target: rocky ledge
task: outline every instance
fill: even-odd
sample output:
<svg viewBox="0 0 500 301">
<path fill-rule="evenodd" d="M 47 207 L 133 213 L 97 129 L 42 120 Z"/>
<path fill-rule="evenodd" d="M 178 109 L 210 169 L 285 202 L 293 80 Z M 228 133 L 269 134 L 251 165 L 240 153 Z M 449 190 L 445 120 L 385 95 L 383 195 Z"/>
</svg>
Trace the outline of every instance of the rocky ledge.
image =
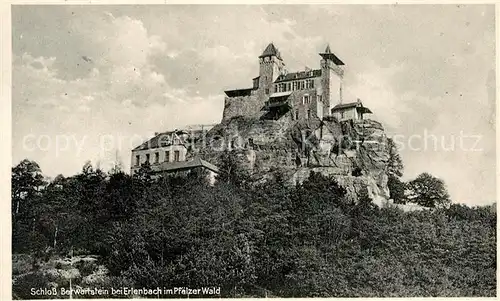
<svg viewBox="0 0 500 301">
<path fill-rule="evenodd" d="M 207 133 L 207 138 L 198 154 L 215 164 L 219 162 L 222 151 L 229 150 L 241 165 L 257 180 L 264 180 L 279 172 L 285 176 L 291 184 L 298 184 L 308 177 L 311 172 L 318 172 L 325 175 L 332 175 L 347 191 L 347 198 L 353 201 L 358 200 L 361 193 L 366 191 L 373 202 L 380 205 L 389 199 L 386 170 L 388 165 L 389 153 L 387 147 L 387 139 L 383 127 L 379 122 L 372 120 L 350 120 L 340 122 L 333 118 L 324 120 L 314 119 L 303 121 L 296 121 L 284 118 L 277 120 L 267 120 L 238 116 L 222 122 Z"/>
</svg>

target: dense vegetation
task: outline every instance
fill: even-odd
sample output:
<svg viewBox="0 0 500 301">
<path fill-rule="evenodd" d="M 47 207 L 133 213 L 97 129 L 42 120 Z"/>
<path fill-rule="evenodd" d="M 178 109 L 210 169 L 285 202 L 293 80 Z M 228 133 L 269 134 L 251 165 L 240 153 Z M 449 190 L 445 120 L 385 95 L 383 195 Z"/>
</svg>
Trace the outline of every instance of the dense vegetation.
<svg viewBox="0 0 500 301">
<path fill-rule="evenodd" d="M 333 179 L 314 174 L 299 187 L 286 187 L 279 175 L 274 181 L 259 185 L 249 185 L 247 175 L 231 163 L 229 156 L 220 168 L 224 171 L 214 186 L 209 185 L 201 172 L 186 178 L 152 178 L 146 165 L 137 176 L 131 177 L 117 170 L 106 174 L 87 164 L 79 174 L 66 178 L 60 176 L 46 184 L 36 163 L 25 160 L 13 169 L 12 198 L 12 253 L 32 254 L 34 269 L 50 257 L 72 254 L 98 254 L 100 263 L 107 267 L 109 275 L 99 286 L 171 287 L 180 286 L 194 287 L 211 286 L 221 287 L 221 295 L 227 297 L 258 296 L 300 297 L 409 296 L 496 296 L 496 212 L 489 207 L 470 208 L 463 205 L 454 205 L 414 212 L 404 212 L 395 208 L 377 208 L 366 197 L 355 204 L 346 201 L 345 192 Z M 48 279 L 32 277 L 16 283 L 13 288 L 16 297 L 31 298 L 28 288 L 48 286 Z"/>
</svg>

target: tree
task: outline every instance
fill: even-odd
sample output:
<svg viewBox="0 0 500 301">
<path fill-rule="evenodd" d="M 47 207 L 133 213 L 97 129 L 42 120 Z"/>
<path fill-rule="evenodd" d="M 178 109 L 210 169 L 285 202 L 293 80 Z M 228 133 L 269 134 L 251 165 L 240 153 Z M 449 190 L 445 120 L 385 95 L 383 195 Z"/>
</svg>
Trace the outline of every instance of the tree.
<svg viewBox="0 0 500 301">
<path fill-rule="evenodd" d="M 388 179 L 388 183 L 387 183 L 390 195 L 390 198 L 397 204 L 405 204 L 407 201 L 405 194 L 405 190 L 406 184 L 397 177 L 391 176 L 389 176 Z"/>
<path fill-rule="evenodd" d="M 408 192 L 407 191 L 409 201 L 420 205 L 426 207 L 444 207 L 451 203 L 444 181 L 431 175 L 428 173 L 422 173 L 415 179 L 411 181 L 407 184 Z"/>
<path fill-rule="evenodd" d="M 387 168 L 388 182 L 388 186 L 390 194 L 390 198 L 396 203 L 406 203 L 406 199 L 404 194 L 405 188 L 405 183 L 399 179 L 403 174 L 404 167 L 400 156 L 398 152 L 397 147 L 392 138 L 387 138 L 387 150 L 389 155 Z"/>
<path fill-rule="evenodd" d="M 150 163 L 147 161 L 142 164 L 141 165 L 140 169 L 133 175 L 133 178 L 137 179 L 146 184 L 150 184 L 152 181 L 152 177 L 153 171 L 152 171 Z"/>
<path fill-rule="evenodd" d="M 35 161 L 31 161 L 27 159 L 23 159 L 16 167 L 12 168 L 12 203 L 14 207 L 12 212 L 16 215 L 19 214 L 22 201 L 26 199 L 30 199 L 34 195 L 39 192 L 41 188 L 45 185 L 45 182 L 41 170 L 39 166 Z"/>
<path fill-rule="evenodd" d="M 111 175 L 124 172 L 123 171 L 123 163 L 119 155 L 118 150 L 116 150 L 115 153 L 115 159 L 113 163 L 113 165 L 109 172 L 110 176 Z"/>
<path fill-rule="evenodd" d="M 244 187 L 249 181 L 249 174 L 238 162 L 236 157 L 236 153 L 233 151 L 230 152 L 226 150 L 223 153 L 220 158 L 220 162 L 218 166 L 220 171 L 216 178 L 218 182 L 229 183 L 234 184 L 239 187 Z"/>
<path fill-rule="evenodd" d="M 387 148 L 389 156 L 387 170 L 387 175 L 390 177 L 400 178 L 403 174 L 404 166 L 401 158 L 398 152 L 398 151 L 397 147 L 392 138 L 387 138 Z"/>
</svg>

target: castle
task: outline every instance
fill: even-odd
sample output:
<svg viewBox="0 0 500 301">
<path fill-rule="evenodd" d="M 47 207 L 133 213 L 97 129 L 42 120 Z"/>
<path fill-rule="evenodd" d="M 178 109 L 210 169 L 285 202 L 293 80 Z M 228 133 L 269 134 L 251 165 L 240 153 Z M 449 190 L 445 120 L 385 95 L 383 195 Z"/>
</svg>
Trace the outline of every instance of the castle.
<svg viewBox="0 0 500 301">
<path fill-rule="evenodd" d="M 288 72 L 280 52 L 273 43 L 270 43 L 259 57 L 259 76 L 253 78 L 253 87 L 249 88 L 224 91 L 226 95 L 223 116 L 223 121 L 238 116 L 256 117 L 266 119 L 272 119 L 289 118 L 294 120 L 322 119 L 328 116 L 335 116 L 338 120 L 353 119 L 362 119 L 364 113 L 372 113 L 369 109 L 363 107 L 360 101 L 349 103 L 343 103 L 343 91 L 344 64 L 331 50 L 329 45 L 320 55 L 320 69 L 308 69 L 296 72 Z"/>
<path fill-rule="evenodd" d="M 259 76 L 255 77 L 251 88 L 239 89 L 225 91 L 224 109 L 221 123 L 207 129 L 194 131 L 178 130 L 160 133 L 155 133 L 154 137 L 133 149 L 131 159 L 131 174 L 137 172 L 144 163 L 148 163 L 155 173 L 188 173 L 195 169 L 208 169 L 212 182 L 219 171 L 215 164 L 219 161 L 217 152 L 206 148 L 206 138 L 217 138 L 216 136 L 239 137 L 244 144 L 238 155 L 242 164 L 254 173 L 267 174 L 272 166 L 286 166 L 293 178 L 302 178 L 314 168 L 319 168 L 328 173 L 349 176 L 362 165 L 353 159 L 352 151 L 335 155 L 334 149 L 339 149 L 338 137 L 344 134 L 362 133 L 380 131 L 381 126 L 375 122 L 363 119 L 363 115 L 372 112 L 359 101 L 344 103 L 342 92 L 343 88 L 344 64 L 331 50 L 329 46 L 320 55 L 320 69 L 308 69 L 297 72 L 288 72 L 280 52 L 271 42 L 258 58 L 259 66 Z M 316 136 L 318 143 L 312 152 L 305 151 L 301 148 L 307 141 L 297 141 L 295 132 L 296 126 Z M 226 149 L 234 149 L 235 141 L 225 141 Z M 351 121 L 358 124 L 346 127 L 340 123 Z M 307 124 L 305 128 L 300 124 Z"/>
</svg>

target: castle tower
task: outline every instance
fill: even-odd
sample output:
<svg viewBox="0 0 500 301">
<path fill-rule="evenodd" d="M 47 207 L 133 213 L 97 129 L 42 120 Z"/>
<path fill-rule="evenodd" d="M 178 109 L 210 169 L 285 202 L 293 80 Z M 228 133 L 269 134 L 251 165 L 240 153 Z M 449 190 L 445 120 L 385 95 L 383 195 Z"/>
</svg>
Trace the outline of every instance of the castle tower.
<svg viewBox="0 0 500 301">
<path fill-rule="evenodd" d="M 258 88 L 260 94 L 264 97 L 268 96 L 274 92 L 273 83 L 282 72 L 284 68 L 284 63 L 281 57 L 280 53 L 273 43 L 270 43 L 265 49 L 263 53 L 259 57 L 259 63 L 260 67 L 259 76 L 259 84 Z"/>
<path fill-rule="evenodd" d="M 330 114 L 332 108 L 336 105 L 342 103 L 342 84 L 344 72 L 344 64 L 336 55 L 332 53 L 329 44 L 323 53 L 318 54 L 322 57 L 320 64 L 321 66 L 321 80 L 323 91 L 322 97 L 324 104 L 324 110 L 325 114 Z"/>
</svg>

